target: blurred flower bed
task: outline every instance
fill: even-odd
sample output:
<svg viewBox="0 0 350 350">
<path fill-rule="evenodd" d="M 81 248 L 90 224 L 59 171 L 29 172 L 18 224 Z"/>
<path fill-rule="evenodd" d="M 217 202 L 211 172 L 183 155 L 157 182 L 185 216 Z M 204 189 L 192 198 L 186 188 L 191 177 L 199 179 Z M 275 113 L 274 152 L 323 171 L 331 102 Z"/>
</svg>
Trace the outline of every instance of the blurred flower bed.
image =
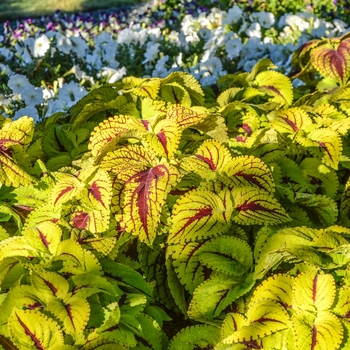
<svg viewBox="0 0 350 350">
<path fill-rule="evenodd" d="M 250 71 L 259 60 L 268 56 L 283 74 L 291 74 L 292 53 L 311 39 L 339 36 L 347 31 L 346 17 L 348 9 L 339 2 L 319 1 L 319 6 L 314 7 L 303 2 L 293 2 L 294 9 L 301 12 L 282 13 L 289 7 L 281 8 L 281 2 L 268 2 L 254 1 L 231 3 L 223 1 L 167 1 L 153 1 L 133 7 L 89 13 L 66 14 L 57 12 L 52 16 L 20 20 L 14 23 L 4 22 L 0 37 L 0 114 L 16 119 L 26 115 L 39 121 L 59 111 L 66 111 L 89 91 L 107 82 L 112 84 L 126 76 L 148 77 L 164 77 L 174 71 L 190 72 L 204 86 L 213 86 L 219 77 L 239 71 Z M 293 83 L 296 87 L 303 83 L 296 78 Z M 276 13 L 264 11 L 271 9 Z"/>
</svg>

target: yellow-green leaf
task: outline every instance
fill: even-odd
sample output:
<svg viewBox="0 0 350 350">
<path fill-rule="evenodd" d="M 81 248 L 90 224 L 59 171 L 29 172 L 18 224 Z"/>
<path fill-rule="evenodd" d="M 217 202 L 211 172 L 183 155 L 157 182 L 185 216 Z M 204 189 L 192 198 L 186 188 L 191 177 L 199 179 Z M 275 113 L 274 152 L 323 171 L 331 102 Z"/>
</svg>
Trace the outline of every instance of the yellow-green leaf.
<svg viewBox="0 0 350 350">
<path fill-rule="evenodd" d="M 334 301 L 336 291 L 334 278 L 329 274 L 318 274 L 312 271 L 308 272 L 305 272 L 296 277 L 293 288 L 293 309 L 304 311 L 324 311 L 330 308 Z"/>
<path fill-rule="evenodd" d="M 11 339 L 19 349 L 23 350 L 42 349 L 49 350 L 64 344 L 63 335 L 58 323 L 52 319 L 34 310 L 21 310 L 15 309 L 9 319 L 8 324 L 9 330 L 10 328 Z"/>
</svg>

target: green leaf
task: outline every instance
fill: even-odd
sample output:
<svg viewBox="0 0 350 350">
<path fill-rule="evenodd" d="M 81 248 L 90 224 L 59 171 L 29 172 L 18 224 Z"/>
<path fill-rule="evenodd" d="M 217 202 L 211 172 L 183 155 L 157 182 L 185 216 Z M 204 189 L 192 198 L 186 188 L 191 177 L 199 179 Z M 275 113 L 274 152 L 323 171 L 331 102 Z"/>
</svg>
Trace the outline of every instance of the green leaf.
<svg viewBox="0 0 350 350">
<path fill-rule="evenodd" d="M 222 311 L 240 297 L 248 292 L 254 285 L 255 281 L 249 277 L 248 278 L 242 277 L 237 277 L 235 278 L 231 276 L 221 275 L 216 276 L 214 275 L 207 280 L 201 283 L 195 290 L 190 304 L 188 310 L 188 316 L 193 319 L 205 321 L 206 320 L 212 320 L 220 315 Z"/>
<path fill-rule="evenodd" d="M 238 276 L 242 275 L 253 265 L 253 258 L 250 246 L 244 241 L 238 238 L 229 236 L 218 236 L 220 237 L 215 237 L 204 243 L 199 249 L 199 259 L 201 263 L 209 268 L 229 275 Z"/>
<path fill-rule="evenodd" d="M 290 221 L 290 217 L 288 215 L 275 198 L 272 197 L 268 192 L 250 187 L 245 187 L 243 188 L 233 189 L 231 193 L 232 193 L 234 200 L 234 204 L 237 215 L 233 215 L 232 219 L 239 224 L 248 225 L 258 224 L 262 225 L 267 224 L 273 225 Z"/>
<path fill-rule="evenodd" d="M 213 348 L 220 340 L 220 329 L 217 327 L 209 325 L 197 325 L 182 329 L 170 342 L 168 350 L 203 350 Z"/>
<path fill-rule="evenodd" d="M 337 221 L 338 212 L 337 203 L 332 199 L 326 196 L 322 195 L 311 194 L 303 193 L 297 193 L 295 196 L 295 204 L 301 207 L 307 211 L 309 218 L 313 221 L 315 226 L 319 226 L 323 227 L 332 225 Z"/>
<path fill-rule="evenodd" d="M 54 349 L 56 346 L 64 345 L 63 335 L 59 325 L 52 319 L 34 310 L 21 310 L 15 309 L 9 319 L 9 326 L 12 342 L 22 350 L 43 349 Z"/>
<path fill-rule="evenodd" d="M 296 347 L 299 350 L 308 350 L 325 349 L 333 350 L 340 349 L 339 346 L 341 344 L 343 337 L 343 328 L 338 318 L 333 314 L 328 311 L 320 311 L 319 313 L 315 314 L 305 311 L 293 314 L 292 321 L 292 325 Z"/>
<path fill-rule="evenodd" d="M 313 158 L 305 158 L 300 164 L 300 168 L 303 173 L 305 178 L 307 179 L 314 189 L 315 193 L 319 187 L 322 191 L 322 194 L 326 195 L 332 199 L 335 195 L 339 186 L 339 181 L 335 170 L 330 168 L 323 164 L 320 160 Z"/>
<path fill-rule="evenodd" d="M 136 345 L 135 350 L 142 350 L 146 348 L 157 350 L 161 350 L 164 348 L 162 342 L 162 334 L 161 329 L 158 323 L 152 318 L 148 315 L 140 314 L 137 318 L 140 324 L 141 331 L 141 335 L 135 337 L 138 342 L 138 345 Z"/>
<path fill-rule="evenodd" d="M 118 284 L 126 286 L 131 287 L 142 293 L 146 294 L 149 298 L 153 298 L 152 295 L 152 291 L 150 287 L 141 275 L 136 271 L 120 263 L 105 260 L 101 262 L 103 269 L 106 273 L 110 274 L 113 279 L 115 279 Z"/>
<path fill-rule="evenodd" d="M 334 278 L 329 274 L 320 275 L 311 271 L 309 272 L 305 272 L 296 277 L 293 288 L 293 308 L 302 311 L 323 311 L 328 310 L 331 306 L 333 304 L 336 292 Z"/>
<path fill-rule="evenodd" d="M 199 254 L 198 249 L 202 246 L 204 242 L 190 242 L 188 243 L 182 243 L 174 245 L 169 246 L 168 250 L 174 260 L 173 263 L 176 272 L 180 281 L 190 293 L 193 293 L 196 287 L 209 277 L 211 273 L 211 271 L 201 264 L 199 260 Z"/>
</svg>

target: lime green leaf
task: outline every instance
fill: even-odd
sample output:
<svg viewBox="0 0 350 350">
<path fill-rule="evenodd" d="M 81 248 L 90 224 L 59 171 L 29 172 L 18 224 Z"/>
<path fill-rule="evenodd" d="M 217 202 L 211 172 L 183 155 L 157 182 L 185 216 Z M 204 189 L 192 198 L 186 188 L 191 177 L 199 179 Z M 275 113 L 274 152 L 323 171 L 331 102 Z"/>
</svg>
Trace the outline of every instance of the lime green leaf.
<svg viewBox="0 0 350 350">
<path fill-rule="evenodd" d="M 312 63 L 319 73 L 326 78 L 330 78 L 339 82 L 343 86 L 345 85 L 349 77 L 350 71 L 350 56 L 349 52 L 350 48 L 350 39 L 346 39 L 339 43 L 335 49 L 331 43 L 322 44 L 323 45 L 312 50 L 310 55 Z"/>
<path fill-rule="evenodd" d="M 8 257 L 19 257 L 32 258 L 40 256 L 40 252 L 36 249 L 31 246 L 25 237 L 21 236 L 14 236 L 0 242 L 0 261 Z"/>
<path fill-rule="evenodd" d="M 190 108 L 180 105 L 173 105 L 169 107 L 167 112 L 167 116 L 170 120 L 174 120 L 180 127 L 184 129 L 190 127 L 199 123 L 205 119 L 209 113 L 207 109 L 203 107 L 196 107 Z"/>
<path fill-rule="evenodd" d="M 167 85 L 175 82 L 179 84 L 183 88 L 185 88 L 191 100 L 194 105 L 204 105 L 204 93 L 201 86 L 197 80 L 191 75 L 187 73 L 181 72 L 172 72 L 165 78 L 161 81 L 162 97 L 163 95 L 163 90 Z M 173 92 L 171 91 L 172 96 L 171 103 L 178 103 L 175 98 Z"/>
<path fill-rule="evenodd" d="M 278 303 L 269 299 L 262 299 L 250 305 L 247 314 L 247 325 L 244 325 L 230 336 L 225 339 L 225 342 L 239 342 L 255 340 L 287 328 L 289 327 L 289 316 L 285 309 Z"/>
<path fill-rule="evenodd" d="M 265 280 L 255 289 L 254 293 L 250 302 L 255 303 L 262 299 L 270 299 L 280 303 L 282 305 L 287 308 L 292 308 L 293 288 L 293 283 L 294 281 L 292 277 L 286 274 L 275 274 L 266 280 Z"/>
<path fill-rule="evenodd" d="M 271 124 L 274 129 L 281 133 L 293 133 L 303 128 L 310 126 L 313 123 L 307 113 L 297 106 L 293 108 L 285 109 L 272 112 L 268 115 L 269 120 Z"/>
<path fill-rule="evenodd" d="M 222 142 L 228 142 L 229 140 L 228 133 L 228 129 L 226 125 L 225 119 L 222 117 L 220 113 L 210 113 L 204 120 L 192 127 L 197 130 L 198 130 L 213 139 Z"/>
<path fill-rule="evenodd" d="M 232 193 L 234 200 L 235 209 L 237 214 L 231 218 L 236 222 L 244 225 L 261 224 L 259 225 L 270 224 L 272 225 L 290 221 L 290 219 L 288 215 L 275 198 L 274 198 L 267 192 L 250 187 L 245 187 L 243 188 L 233 189 Z"/>
<path fill-rule="evenodd" d="M 226 338 L 230 336 L 235 332 L 242 328 L 243 326 L 247 325 L 247 320 L 244 315 L 242 315 L 238 313 L 228 313 L 225 318 L 222 324 L 221 329 L 221 338 L 223 339 L 223 343 L 227 343 L 225 339 Z"/>
<path fill-rule="evenodd" d="M 12 341 L 22 350 L 43 349 L 55 349 L 53 348 L 64 344 L 62 331 L 57 323 L 52 319 L 34 310 L 21 310 L 15 309 L 10 318 L 9 319 L 9 327 Z"/>
<path fill-rule="evenodd" d="M 290 105 L 293 100 L 293 91 L 292 84 L 289 78 L 281 73 L 274 71 L 265 71 L 267 72 L 262 72 L 258 74 L 255 78 L 254 82 L 260 87 L 258 88 L 273 97 L 271 101 L 278 103 L 281 105 Z"/>
<path fill-rule="evenodd" d="M 253 259 L 252 252 L 249 245 L 244 241 L 238 238 L 230 236 L 218 236 L 220 237 L 215 237 L 205 242 L 199 250 L 199 259 L 201 263 L 209 268 L 229 275 L 238 276 L 242 275 L 253 265 Z"/>
<path fill-rule="evenodd" d="M 66 202 L 76 197 L 81 193 L 84 186 L 77 178 L 77 177 L 69 174 L 63 173 L 58 173 L 58 172 L 54 174 L 57 181 L 56 185 L 52 189 L 50 195 L 50 203 L 54 206 L 60 206 Z"/>
<path fill-rule="evenodd" d="M 314 147 L 309 148 L 312 153 L 317 157 L 320 158 L 323 163 L 337 170 L 339 161 L 342 154 L 342 142 L 338 132 L 327 129 L 318 129 L 310 132 L 309 136 L 310 140 L 314 141 Z"/>
<path fill-rule="evenodd" d="M 247 186 L 260 188 L 269 192 L 274 192 L 274 181 L 271 173 L 267 165 L 258 158 L 251 156 L 237 156 L 239 157 L 234 157 L 231 161 L 227 160 L 221 171 L 225 172 L 227 177 L 229 177 L 228 185 L 235 187 L 245 187 Z"/>
<path fill-rule="evenodd" d="M 329 274 L 321 275 L 311 271 L 309 272 L 305 272 L 296 277 L 293 288 L 293 309 L 304 311 L 324 311 L 330 308 L 334 301 L 336 291 L 334 278 Z"/>
<path fill-rule="evenodd" d="M 181 165 L 185 170 L 189 171 L 193 171 L 199 175 L 203 178 L 210 179 L 214 179 L 217 177 L 217 173 L 221 172 L 224 165 L 232 160 L 230 153 L 226 147 L 220 142 L 215 140 L 205 140 L 202 144 L 197 150 L 194 155 L 184 158 Z"/>
<path fill-rule="evenodd" d="M 131 116 L 125 115 L 116 115 L 118 116 L 111 117 L 99 124 L 94 130 L 91 135 L 88 146 L 93 156 L 96 157 L 109 151 L 113 150 L 123 137 L 124 136 L 128 137 L 128 132 L 132 130 L 140 130 L 147 131 L 141 121 Z"/>
<path fill-rule="evenodd" d="M 61 241 L 62 231 L 58 225 L 50 221 L 44 221 L 34 226 L 26 227 L 22 232 L 22 236 L 26 237 L 31 246 L 41 251 L 41 252 L 55 254 L 58 245 Z"/>
<path fill-rule="evenodd" d="M 175 122 L 171 120 L 164 119 L 157 123 L 153 131 L 157 139 L 160 143 L 162 147 L 167 158 L 172 158 L 177 150 L 180 141 L 181 133 L 179 126 Z"/>
<path fill-rule="evenodd" d="M 148 98 L 155 99 L 157 98 L 159 89 L 160 89 L 160 85 L 161 79 L 157 78 L 145 78 L 125 77 L 127 78 L 123 78 L 122 82 L 128 84 L 129 84 L 136 87 L 127 91 L 130 92 L 140 97 L 144 97 Z"/>
<path fill-rule="evenodd" d="M 170 342 L 168 350 L 201 350 L 213 348 L 220 340 L 220 328 L 214 326 L 208 325 L 197 325 L 182 329 Z"/>
<path fill-rule="evenodd" d="M 345 319 L 349 319 L 350 317 L 350 287 L 342 287 L 338 289 L 338 294 L 337 303 L 333 311 L 340 316 Z"/>
<path fill-rule="evenodd" d="M 58 299 L 53 299 L 48 303 L 47 310 L 60 320 L 63 324 L 65 333 L 71 334 L 76 338 L 80 336 L 84 331 L 90 316 L 90 306 L 86 299 L 81 298 L 75 295 L 74 295 L 62 301 Z"/>
<path fill-rule="evenodd" d="M 69 286 L 67 280 L 60 275 L 54 272 L 42 271 L 38 271 L 36 272 L 32 272 L 31 279 L 31 283 L 40 296 L 44 300 L 47 302 L 54 298 L 64 299 L 68 294 Z"/>
<path fill-rule="evenodd" d="M 101 233 L 107 230 L 109 225 L 110 213 L 104 210 L 99 209 L 95 210 L 87 207 L 81 207 L 77 206 L 72 214 L 70 221 L 71 225 L 76 228 L 82 229 L 86 229 L 93 233 Z"/>
<path fill-rule="evenodd" d="M 189 241 L 211 237 L 228 230 L 233 208 L 229 190 L 225 190 L 217 195 L 209 191 L 193 190 L 188 192 L 178 199 L 173 209 L 172 217 L 173 221 L 173 225 L 170 229 L 168 243 L 175 243 L 183 241 Z"/>
<path fill-rule="evenodd" d="M 320 311 L 319 313 L 315 314 L 305 311 L 293 314 L 292 321 L 292 326 L 297 350 L 308 350 L 325 349 L 333 350 L 340 349 L 339 346 L 341 344 L 343 337 L 343 328 L 338 318 L 333 314 L 327 311 Z"/>
</svg>

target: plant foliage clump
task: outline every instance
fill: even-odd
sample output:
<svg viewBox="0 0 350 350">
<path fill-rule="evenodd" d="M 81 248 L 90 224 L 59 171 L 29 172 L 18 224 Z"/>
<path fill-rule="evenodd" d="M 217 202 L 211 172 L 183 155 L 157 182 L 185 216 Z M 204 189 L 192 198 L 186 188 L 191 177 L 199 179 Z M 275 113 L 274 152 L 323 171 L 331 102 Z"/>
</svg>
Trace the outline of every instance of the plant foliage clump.
<svg viewBox="0 0 350 350">
<path fill-rule="evenodd" d="M 350 283 L 350 220 L 349 78 L 348 35 L 341 38 L 309 42 L 294 57 L 295 75 L 307 84 L 293 90 L 291 79 L 277 72 L 269 58 L 258 62 L 251 72 L 231 74 L 221 78 L 215 92 L 204 88 L 190 75 L 176 71 L 165 78 L 128 78 L 95 89 L 66 112 L 56 114 L 34 128 L 32 118 L 24 117 L 16 121 L 2 118 L 0 133 L 0 332 L 2 345 L 11 343 L 19 349 L 170 349 L 345 349 L 349 347 Z"/>
</svg>

